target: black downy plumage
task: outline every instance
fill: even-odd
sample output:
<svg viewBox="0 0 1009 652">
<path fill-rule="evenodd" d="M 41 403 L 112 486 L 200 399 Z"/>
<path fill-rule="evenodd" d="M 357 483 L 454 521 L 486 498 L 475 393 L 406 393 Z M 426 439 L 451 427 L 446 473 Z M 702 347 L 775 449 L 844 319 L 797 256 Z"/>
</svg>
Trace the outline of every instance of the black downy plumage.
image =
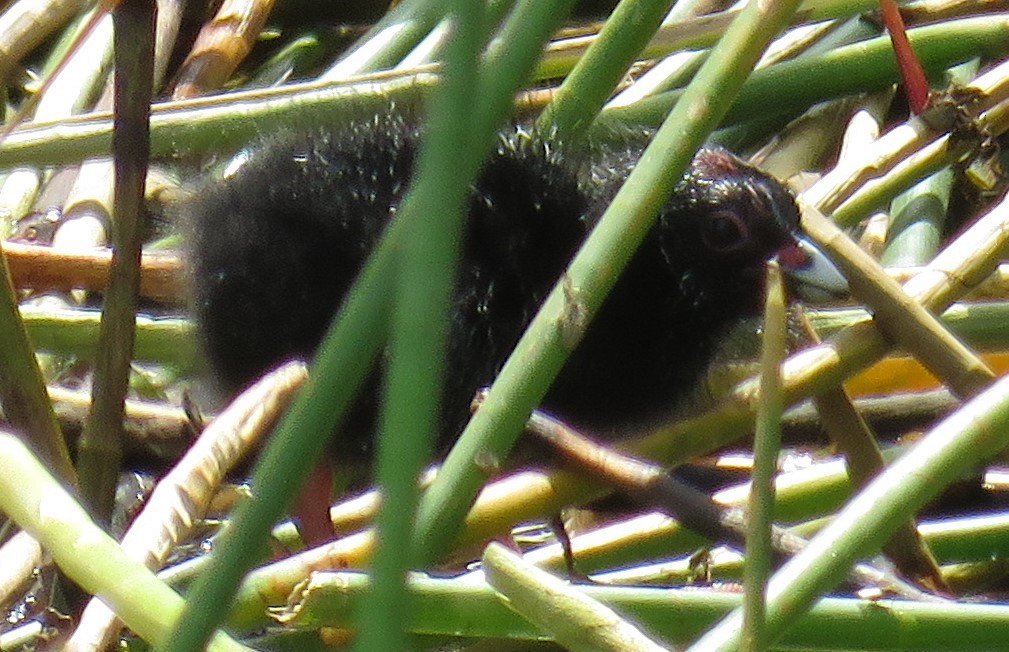
<svg viewBox="0 0 1009 652">
<path fill-rule="evenodd" d="M 237 157 L 226 177 L 209 183 L 181 209 L 192 226 L 193 299 L 206 353 L 223 391 L 233 393 L 282 360 L 293 357 L 310 358 L 337 307 L 406 192 L 420 133 L 418 122 L 407 115 L 391 112 L 337 125 L 287 132 L 264 140 Z M 761 305 L 763 264 L 779 249 L 792 244 L 799 217 L 793 198 L 780 183 L 720 149 L 701 149 L 545 399 L 542 408 L 569 422 L 603 436 L 659 418 L 691 387 L 706 364 L 717 336 L 738 319 L 756 313 Z M 447 374 L 440 430 L 440 445 L 449 446 L 464 426 L 475 390 L 490 383 L 521 334 L 591 228 L 636 163 L 644 144 L 643 135 L 617 137 L 614 143 L 572 147 L 517 127 L 505 128 L 473 187 L 457 282 L 446 364 Z M 372 377 L 337 440 L 336 450 L 348 457 L 370 454 L 379 385 Z"/>
</svg>

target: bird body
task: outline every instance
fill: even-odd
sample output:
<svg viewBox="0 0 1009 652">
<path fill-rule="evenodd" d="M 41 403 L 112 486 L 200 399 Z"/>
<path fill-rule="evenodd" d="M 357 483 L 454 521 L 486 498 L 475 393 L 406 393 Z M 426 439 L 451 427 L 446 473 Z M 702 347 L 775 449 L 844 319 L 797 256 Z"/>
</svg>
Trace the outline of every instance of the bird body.
<svg viewBox="0 0 1009 652">
<path fill-rule="evenodd" d="M 210 364 L 224 392 L 234 393 L 284 358 L 311 357 L 337 308 L 406 193 L 421 133 L 420 123 L 409 114 L 392 111 L 361 119 L 278 134 L 248 148 L 225 178 L 210 182 L 181 208 L 192 233 L 193 306 Z M 754 314 L 760 305 L 763 264 L 777 250 L 790 243 L 799 218 L 793 199 L 779 183 L 720 149 L 704 149 L 698 154 L 544 400 L 543 408 L 574 424 L 602 435 L 659 418 L 693 384 L 708 358 L 717 335 L 742 316 Z M 440 443 L 451 444 L 466 422 L 473 393 L 492 380 L 529 322 L 641 154 L 644 135 L 626 133 L 609 142 L 572 145 L 515 126 L 504 129 L 471 189 L 454 298 L 445 367 L 447 372 L 440 424 Z M 379 383 L 377 374 L 371 378 L 337 439 L 337 450 L 348 456 L 370 455 Z"/>
</svg>

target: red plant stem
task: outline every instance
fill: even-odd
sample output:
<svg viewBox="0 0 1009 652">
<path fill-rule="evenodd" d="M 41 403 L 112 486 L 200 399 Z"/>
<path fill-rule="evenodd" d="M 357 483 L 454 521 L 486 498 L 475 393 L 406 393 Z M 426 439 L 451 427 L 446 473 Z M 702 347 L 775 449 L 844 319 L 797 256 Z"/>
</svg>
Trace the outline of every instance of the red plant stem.
<svg viewBox="0 0 1009 652">
<path fill-rule="evenodd" d="M 907 98 L 910 109 L 915 114 L 920 114 L 927 105 L 929 94 L 928 83 L 920 61 L 912 49 L 907 37 L 905 25 L 895 0 L 880 0 L 884 23 L 890 36 L 893 47 L 905 85 Z"/>
<path fill-rule="evenodd" d="M 303 541 L 309 546 L 317 546 L 334 538 L 334 532 L 330 518 L 330 509 L 334 470 L 331 460 L 322 458 L 310 472 L 304 486 L 294 501 L 291 512 L 297 523 L 298 529 Z"/>
</svg>

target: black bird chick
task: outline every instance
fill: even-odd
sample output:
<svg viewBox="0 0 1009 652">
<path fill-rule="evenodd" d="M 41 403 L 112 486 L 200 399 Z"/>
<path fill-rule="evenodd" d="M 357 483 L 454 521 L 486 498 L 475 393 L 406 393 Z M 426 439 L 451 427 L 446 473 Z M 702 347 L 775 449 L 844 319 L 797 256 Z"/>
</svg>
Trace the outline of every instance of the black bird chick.
<svg viewBox="0 0 1009 652">
<path fill-rule="evenodd" d="M 408 115 L 392 112 L 341 124 L 279 134 L 244 152 L 223 180 L 211 182 L 181 209 L 192 226 L 194 308 L 211 366 L 225 392 L 233 393 L 285 358 L 311 356 L 347 290 L 402 199 L 410 177 L 420 134 L 419 123 Z M 799 217 L 792 197 L 779 183 L 720 149 L 704 149 L 698 154 L 541 406 L 570 423 L 604 436 L 658 419 L 690 388 L 705 365 L 717 336 L 740 317 L 755 314 L 761 304 L 763 263 L 780 249 L 792 244 Z M 451 444 L 465 425 L 474 391 L 491 383 L 513 346 L 640 155 L 643 138 L 623 136 L 616 143 L 573 148 L 515 127 L 505 129 L 473 186 L 458 276 L 446 363 L 447 375 L 440 430 L 441 447 Z M 336 449 L 344 458 L 370 455 L 378 393 L 378 378 L 373 376 L 337 439 Z"/>
</svg>

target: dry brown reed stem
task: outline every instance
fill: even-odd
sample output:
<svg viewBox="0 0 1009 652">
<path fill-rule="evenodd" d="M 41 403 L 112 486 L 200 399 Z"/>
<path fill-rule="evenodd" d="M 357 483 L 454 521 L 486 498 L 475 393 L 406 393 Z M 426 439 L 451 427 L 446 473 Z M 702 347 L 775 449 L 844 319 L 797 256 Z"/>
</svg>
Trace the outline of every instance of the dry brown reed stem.
<svg viewBox="0 0 1009 652">
<path fill-rule="evenodd" d="M 249 53 L 260 36 L 264 24 L 274 4 L 273 0 L 224 0 L 213 19 L 204 25 L 191 50 L 176 76 L 178 80 L 172 95 L 173 99 L 179 100 L 198 96 L 206 92 L 218 89 L 226 82 Z"/>
<path fill-rule="evenodd" d="M 898 283 L 889 277 L 875 259 L 861 249 L 839 228 L 817 211 L 804 206 L 802 221 L 805 233 L 829 253 L 845 274 L 855 295 L 865 302 L 874 316 L 873 320 L 891 341 L 902 346 L 962 398 L 971 396 L 986 387 L 995 377 L 994 372 L 972 351 L 947 329 L 939 319 L 906 294 Z"/>
<path fill-rule="evenodd" d="M 935 130 L 919 117 L 914 117 L 903 124 L 890 130 L 871 145 L 864 149 L 861 156 L 848 158 L 828 173 L 802 194 L 802 199 L 825 214 L 830 215 L 861 188 L 872 180 L 877 179 L 901 166 L 917 161 L 927 152 L 929 157 L 944 156 L 950 162 L 962 153 L 949 151 L 949 134 Z M 978 77 L 963 89 L 964 95 L 973 95 L 973 101 L 964 104 L 964 119 L 975 119 L 977 128 L 996 134 L 1005 129 L 1003 115 L 1009 108 L 1005 107 L 993 108 L 1009 99 L 1009 60 Z"/>
<path fill-rule="evenodd" d="M 300 362 L 291 362 L 268 374 L 234 400 L 204 431 L 179 462 L 159 483 L 121 542 L 124 552 L 153 569 L 161 566 L 172 548 L 189 535 L 195 522 L 202 517 L 214 493 L 226 474 L 266 433 L 286 407 L 307 376 L 306 366 Z M 99 599 L 92 599 L 84 610 L 78 627 L 63 649 L 74 652 L 108 649 L 118 632 L 119 624 L 113 613 Z"/>
<path fill-rule="evenodd" d="M 97 249 L 93 252 L 64 252 L 55 250 L 51 247 L 5 241 L 2 245 L 15 285 L 20 288 L 32 288 L 38 290 L 68 290 L 78 288 L 99 291 L 105 289 L 111 257 L 111 249 Z M 164 253 L 145 253 L 142 257 L 140 296 L 163 301 L 180 302 L 184 299 L 184 262 L 178 254 Z"/>
</svg>

